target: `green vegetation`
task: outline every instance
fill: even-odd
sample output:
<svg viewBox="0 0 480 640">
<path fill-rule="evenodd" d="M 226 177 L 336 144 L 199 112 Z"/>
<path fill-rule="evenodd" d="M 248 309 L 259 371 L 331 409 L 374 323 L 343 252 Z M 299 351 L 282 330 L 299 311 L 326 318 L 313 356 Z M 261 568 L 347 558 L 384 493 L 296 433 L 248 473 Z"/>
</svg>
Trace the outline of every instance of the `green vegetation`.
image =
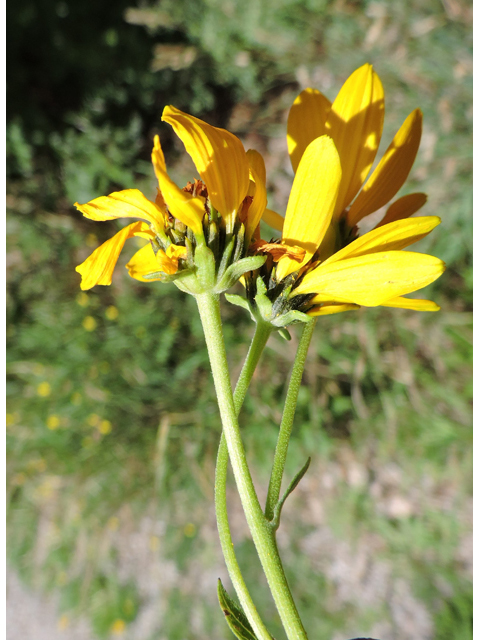
<svg viewBox="0 0 480 640">
<path fill-rule="evenodd" d="M 314 85 L 332 98 L 350 72 L 367 60 L 373 63 L 386 88 L 386 120 L 382 151 L 411 109 L 421 105 L 425 119 L 423 143 L 406 192 L 421 190 L 430 194 L 424 214 L 440 214 L 444 223 L 420 246 L 447 261 L 448 271 L 426 292 L 442 305 L 442 311 L 431 315 L 391 309 L 364 310 L 320 319 L 300 395 L 287 473 L 288 479 L 312 456 L 310 471 L 285 507 L 280 540 L 292 586 L 312 639 L 364 635 L 429 638 L 471 638 L 472 605 L 469 566 L 471 447 L 471 45 L 469 4 L 460 0 L 391 2 L 290 0 L 257 2 L 165 0 L 157 5 L 133 7 L 127 2 L 86 4 L 45 1 L 41 13 L 32 0 L 9 3 L 8 151 L 8 314 L 7 413 L 9 558 L 21 575 L 37 588 L 61 594 L 61 612 L 88 616 L 98 637 L 134 628 L 145 609 L 154 612 L 150 638 L 230 638 L 216 605 L 216 580 L 222 567 L 211 512 L 214 462 L 220 427 L 204 341 L 194 302 L 171 285 L 136 283 L 119 264 L 112 286 L 81 294 L 75 266 L 116 228 L 82 219 L 70 204 L 134 185 L 153 197 L 155 185 L 149 158 L 153 134 L 159 130 L 180 183 L 192 177 L 168 128 L 159 122 L 162 107 L 170 103 L 233 131 L 266 155 L 271 206 L 283 210 L 289 183 L 284 140 L 286 113 L 300 86 Z M 272 337 L 241 414 L 245 442 L 259 483 L 266 482 L 288 373 L 295 352 L 291 344 Z M 241 533 L 235 543 L 249 585 L 276 638 L 282 637 L 258 567 L 251 561 L 252 543 Z M 226 335 L 234 377 L 238 372 L 253 330 L 249 318 L 225 303 Z"/>
</svg>

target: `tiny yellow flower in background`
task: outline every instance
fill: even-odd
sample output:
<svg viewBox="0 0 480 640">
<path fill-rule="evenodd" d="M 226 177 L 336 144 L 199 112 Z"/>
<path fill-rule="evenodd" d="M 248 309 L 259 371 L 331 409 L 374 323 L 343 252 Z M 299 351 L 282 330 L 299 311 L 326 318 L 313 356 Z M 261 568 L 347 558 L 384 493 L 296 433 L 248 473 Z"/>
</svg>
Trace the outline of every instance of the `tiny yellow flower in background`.
<svg viewBox="0 0 480 640">
<path fill-rule="evenodd" d="M 87 419 L 87 422 L 89 426 L 94 427 L 98 425 L 100 423 L 101 419 L 97 414 L 93 413 L 89 415 Z"/>
<path fill-rule="evenodd" d="M 119 518 L 115 516 L 111 516 L 113 517 L 110 517 L 107 523 L 108 528 L 112 531 L 114 531 L 118 530 L 119 524 Z"/>
<path fill-rule="evenodd" d="M 84 307 L 88 306 L 89 302 L 89 295 L 83 292 L 81 292 L 77 295 L 76 300 L 78 305 L 79 303 L 79 306 Z"/>
<path fill-rule="evenodd" d="M 113 321 L 117 319 L 119 314 L 118 308 L 112 305 L 106 309 L 105 314 L 106 318 Z"/>
<path fill-rule="evenodd" d="M 86 242 L 87 246 L 89 247 L 93 247 L 98 243 L 98 239 L 96 235 L 94 233 L 90 233 L 87 235 Z"/>
<path fill-rule="evenodd" d="M 187 523 L 184 527 L 184 534 L 185 536 L 190 538 L 195 536 L 196 532 L 196 526 L 192 523 Z"/>
<path fill-rule="evenodd" d="M 112 625 L 110 630 L 113 635 L 117 635 L 119 636 L 124 634 L 126 628 L 126 624 L 124 620 L 122 619 L 116 619 Z"/>
<path fill-rule="evenodd" d="M 112 430 L 112 425 L 110 421 L 108 420 L 102 420 L 98 425 L 97 427 L 99 432 L 103 435 L 108 435 Z"/>
<path fill-rule="evenodd" d="M 14 412 L 12 413 L 7 413 L 6 416 L 6 424 L 7 428 L 18 422 L 20 416 L 19 416 L 18 412 Z"/>
<path fill-rule="evenodd" d="M 37 395 L 41 397 L 48 397 L 51 393 L 51 387 L 49 383 L 45 381 L 40 383 L 37 387 Z"/>
<path fill-rule="evenodd" d="M 97 323 L 94 317 L 92 316 L 86 316 L 83 321 L 82 324 L 83 327 L 86 331 L 91 332 L 95 330 L 97 325 Z"/>
<path fill-rule="evenodd" d="M 69 626 L 70 622 L 69 617 L 65 614 L 58 619 L 57 626 L 58 630 L 62 631 L 66 630 Z"/>
<path fill-rule="evenodd" d="M 58 415 L 53 414 L 48 416 L 47 421 L 47 428 L 52 431 L 58 429 L 60 425 L 60 419 Z"/>
<path fill-rule="evenodd" d="M 149 547 L 152 552 L 155 552 L 159 550 L 160 546 L 160 538 L 155 535 L 151 535 L 149 541 Z"/>
</svg>

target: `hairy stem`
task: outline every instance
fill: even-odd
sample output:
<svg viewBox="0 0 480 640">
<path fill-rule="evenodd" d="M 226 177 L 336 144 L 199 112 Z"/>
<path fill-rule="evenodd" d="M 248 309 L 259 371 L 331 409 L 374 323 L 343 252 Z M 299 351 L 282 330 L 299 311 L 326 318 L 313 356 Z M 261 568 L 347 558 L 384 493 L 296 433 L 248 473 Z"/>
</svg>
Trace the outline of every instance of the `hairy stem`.
<svg viewBox="0 0 480 640">
<path fill-rule="evenodd" d="M 289 640 L 306 640 L 307 637 L 291 594 L 277 549 L 274 533 L 262 510 L 253 484 L 240 433 L 232 392 L 222 328 L 218 294 L 204 293 L 196 296 L 208 350 L 221 418 L 229 455 L 237 487 L 249 528 L 278 611 Z"/>
<path fill-rule="evenodd" d="M 228 465 L 228 450 L 224 434 L 222 432 L 218 451 L 215 478 L 215 505 L 217 524 L 222 550 L 229 575 L 243 609 L 256 635 L 259 640 L 271 640 L 271 636 L 260 617 L 243 578 L 236 556 L 230 530 L 227 507 L 226 488 Z M 263 323 L 256 324 L 255 333 L 234 392 L 234 403 L 237 417 L 240 411 L 247 390 L 257 365 L 272 330 L 271 324 Z"/>
</svg>

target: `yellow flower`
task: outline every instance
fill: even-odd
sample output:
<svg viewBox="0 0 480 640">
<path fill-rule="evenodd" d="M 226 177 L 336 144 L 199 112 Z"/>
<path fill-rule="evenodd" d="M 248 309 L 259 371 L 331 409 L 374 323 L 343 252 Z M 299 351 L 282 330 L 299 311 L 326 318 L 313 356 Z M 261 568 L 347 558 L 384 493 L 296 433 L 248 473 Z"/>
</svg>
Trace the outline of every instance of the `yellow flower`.
<svg viewBox="0 0 480 640">
<path fill-rule="evenodd" d="M 51 391 L 51 387 L 49 383 L 45 381 L 39 384 L 37 388 L 37 395 L 41 397 L 47 397 L 50 395 Z"/>
<path fill-rule="evenodd" d="M 124 620 L 122 619 L 116 619 L 113 623 L 110 630 L 113 635 L 123 635 L 124 632 L 126 628 L 126 624 Z"/>
<path fill-rule="evenodd" d="M 55 430 L 59 428 L 60 424 L 60 420 L 58 416 L 54 414 L 48 416 L 47 421 L 47 428 L 50 430 Z"/>
<path fill-rule="evenodd" d="M 417 109 L 407 118 L 382 159 L 350 207 L 348 206 L 363 184 L 373 163 L 382 132 L 384 103 L 382 83 L 369 64 L 351 74 L 332 105 L 320 92 L 310 89 L 302 92 L 291 109 L 288 124 L 288 144 L 292 165 L 296 173 L 287 207 L 280 244 L 262 246 L 262 241 L 253 246 L 256 251 L 270 254 L 270 260 L 259 270 L 265 283 L 271 282 L 271 272 L 275 269 L 273 286 L 283 283 L 276 295 L 287 299 L 280 312 L 302 311 L 312 315 L 325 315 L 365 306 L 387 306 L 429 311 L 439 310 L 432 301 L 410 299 L 402 297 L 427 285 L 440 276 L 446 265 L 435 257 L 401 250 L 422 238 L 441 222 L 437 216 L 408 218 L 426 202 L 425 194 L 411 194 L 393 202 L 376 228 L 364 235 L 356 238 L 358 221 L 386 204 L 403 184 L 414 161 L 421 135 L 421 112 Z"/>
<path fill-rule="evenodd" d="M 159 187 L 155 202 L 150 201 L 138 190 L 130 189 L 94 199 L 90 203 L 74 205 L 88 218 L 99 221 L 125 217 L 141 220 L 128 225 L 94 251 L 76 270 L 82 275 L 81 287 L 84 291 L 98 284 L 111 285 L 113 270 L 126 240 L 135 236 L 150 241 L 132 257 L 127 266 L 130 277 L 143 281 L 167 280 L 191 265 L 195 248 L 207 244 L 214 253 L 219 251 L 218 225 L 223 229 L 222 243 L 226 246 L 226 241 L 243 223 L 239 252 L 230 250 L 237 260 L 244 256 L 266 206 L 265 169 L 262 157 L 255 150 L 246 152 L 240 140 L 226 130 L 214 127 L 171 106 L 166 106 L 162 119 L 172 125 L 194 162 L 201 178 L 181 189 L 168 176 L 164 157 L 159 138 L 155 135 L 152 160 Z"/>
<path fill-rule="evenodd" d="M 92 316 L 86 316 L 83 321 L 82 325 L 86 331 L 90 332 L 95 330 L 97 323 L 94 317 Z"/>
<path fill-rule="evenodd" d="M 107 319 L 112 320 L 112 321 L 117 319 L 119 314 L 118 308 L 112 305 L 111 305 L 106 309 L 105 313 L 105 317 L 106 315 Z"/>
<path fill-rule="evenodd" d="M 373 164 L 382 135 L 384 114 L 384 92 L 380 79 L 369 63 L 354 71 L 345 83 L 333 103 L 317 90 L 309 88 L 301 92 L 294 102 L 289 114 L 287 129 L 287 142 L 293 169 L 297 170 L 301 158 L 308 145 L 316 138 L 326 134 L 331 137 L 338 152 L 342 169 L 342 177 L 333 217 L 333 224 L 343 221 L 347 234 L 362 219 L 387 204 L 403 185 L 413 164 L 419 147 L 422 130 L 422 112 L 417 108 L 406 118 L 378 165 L 366 182 L 365 181 Z M 425 194 L 412 194 L 398 200 L 378 225 L 408 217 L 417 211 L 426 201 Z"/>
</svg>

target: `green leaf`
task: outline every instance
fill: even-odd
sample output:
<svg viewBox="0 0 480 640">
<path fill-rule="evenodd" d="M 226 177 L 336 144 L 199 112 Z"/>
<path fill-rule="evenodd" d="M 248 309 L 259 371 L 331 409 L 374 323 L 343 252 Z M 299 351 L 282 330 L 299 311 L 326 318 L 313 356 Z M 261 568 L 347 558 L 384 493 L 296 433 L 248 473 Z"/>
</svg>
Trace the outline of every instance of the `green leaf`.
<svg viewBox="0 0 480 640">
<path fill-rule="evenodd" d="M 227 301 L 234 305 L 238 306 L 248 311 L 250 311 L 249 305 L 247 299 L 239 295 L 225 293 L 225 297 Z"/>
<path fill-rule="evenodd" d="M 267 256 L 251 256 L 234 263 L 229 267 L 215 288 L 216 293 L 220 293 L 228 289 L 245 273 L 249 271 L 253 271 L 261 267 L 267 259 Z"/>
<path fill-rule="evenodd" d="M 281 512 L 285 502 L 288 497 L 295 489 L 307 471 L 309 467 L 311 461 L 311 457 L 309 457 L 304 465 L 297 474 L 293 478 L 283 496 L 276 505 L 274 511 L 274 515 L 271 524 L 275 530 L 279 528 Z"/>
<path fill-rule="evenodd" d="M 292 310 L 281 316 L 271 321 L 273 322 L 271 323 L 278 327 L 284 327 L 288 325 L 301 322 L 304 323 L 312 322 L 312 318 L 306 314 L 296 310 Z"/>
<path fill-rule="evenodd" d="M 234 635 L 240 640 L 258 640 L 249 622 L 240 606 L 230 597 L 224 588 L 220 579 L 218 579 L 218 583 L 217 590 L 219 602 L 227 623 Z"/>
</svg>

